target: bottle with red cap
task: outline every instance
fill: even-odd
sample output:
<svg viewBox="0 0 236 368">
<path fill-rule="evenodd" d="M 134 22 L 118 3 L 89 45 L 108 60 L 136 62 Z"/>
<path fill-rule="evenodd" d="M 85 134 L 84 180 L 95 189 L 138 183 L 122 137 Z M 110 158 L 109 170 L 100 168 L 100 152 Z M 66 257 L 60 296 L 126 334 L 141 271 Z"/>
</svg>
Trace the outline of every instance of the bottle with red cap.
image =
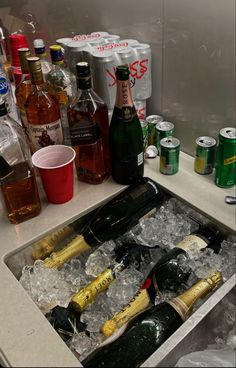
<svg viewBox="0 0 236 368">
<path fill-rule="evenodd" d="M 21 82 L 22 76 L 22 72 L 20 66 L 20 61 L 18 51 L 19 48 L 28 48 L 28 46 L 26 38 L 24 34 L 16 33 L 9 35 L 11 61 L 13 76 L 13 81 L 16 87 Z"/>
</svg>

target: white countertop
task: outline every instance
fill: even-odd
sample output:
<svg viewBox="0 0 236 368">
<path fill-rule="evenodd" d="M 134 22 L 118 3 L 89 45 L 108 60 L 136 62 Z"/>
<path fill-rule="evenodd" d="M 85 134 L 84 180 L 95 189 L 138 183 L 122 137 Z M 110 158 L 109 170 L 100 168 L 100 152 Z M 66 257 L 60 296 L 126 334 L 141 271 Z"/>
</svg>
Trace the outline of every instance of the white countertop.
<svg viewBox="0 0 236 368">
<path fill-rule="evenodd" d="M 6 255 L 30 244 L 53 230 L 66 224 L 87 213 L 100 204 L 123 190 L 124 186 L 116 184 L 110 179 L 104 183 L 96 186 L 82 183 L 75 178 L 75 191 L 73 199 L 69 202 L 62 205 L 47 204 L 43 191 L 41 189 L 42 211 L 40 215 L 19 225 L 11 225 L 0 207 L 0 332 L 0 363 L 10 366 L 44 367 L 67 366 L 73 367 L 81 365 L 50 325 L 5 264 L 4 259 Z M 203 176 L 199 175 L 193 171 L 194 158 L 181 152 L 180 159 L 180 168 L 178 173 L 172 176 L 162 175 L 159 171 L 159 158 L 146 160 L 145 167 L 145 175 L 151 178 L 176 196 L 187 202 L 204 214 L 208 216 L 223 227 L 231 231 L 235 231 L 236 206 L 225 204 L 224 199 L 225 195 L 235 195 L 235 188 L 225 189 L 220 188 L 215 185 L 213 175 Z"/>
</svg>

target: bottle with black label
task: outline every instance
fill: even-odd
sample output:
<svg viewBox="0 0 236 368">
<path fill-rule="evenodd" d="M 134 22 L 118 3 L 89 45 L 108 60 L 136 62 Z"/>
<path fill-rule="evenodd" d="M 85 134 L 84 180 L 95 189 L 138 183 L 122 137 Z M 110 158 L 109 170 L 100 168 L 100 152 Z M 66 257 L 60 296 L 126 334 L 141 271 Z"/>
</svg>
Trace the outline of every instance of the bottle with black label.
<svg viewBox="0 0 236 368">
<path fill-rule="evenodd" d="M 143 141 L 143 135 L 141 125 L 133 102 L 130 85 L 129 76 L 129 67 L 125 65 L 116 67 L 117 89 L 116 100 L 111 121 L 109 138 L 111 159 L 111 171 L 113 179 L 120 184 L 129 184 L 134 182 L 143 176 L 144 168 Z"/>
<path fill-rule="evenodd" d="M 130 321 L 124 333 L 116 340 L 96 350 L 81 362 L 85 368 L 96 367 L 138 367 L 165 342 L 183 323 L 190 315 L 197 301 L 205 297 L 222 282 L 222 276 L 220 272 L 216 271 L 207 277 L 198 281 L 196 284 L 179 296 L 168 301 L 161 303 L 146 310 Z"/>
<path fill-rule="evenodd" d="M 76 236 L 66 247 L 59 251 L 51 254 L 44 262 L 46 267 L 53 268 L 59 268 L 66 262 L 83 252 L 99 245 L 109 240 L 114 239 L 122 235 L 138 223 L 140 219 L 153 209 L 158 208 L 163 204 L 165 197 L 162 191 L 155 182 L 149 178 L 145 177 L 138 183 L 131 185 L 104 205 L 98 209 L 91 220 L 81 233 L 82 234 Z"/>
<path fill-rule="evenodd" d="M 76 152 L 75 164 L 78 178 L 80 180 L 92 184 L 98 184 L 103 182 L 110 174 L 110 163 L 108 143 L 108 133 L 109 129 L 108 114 L 108 110 L 106 105 L 98 95 L 94 91 L 92 88 L 92 81 L 89 64 L 86 62 L 80 62 L 76 65 L 77 75 L 77 81 L 78 91 L 77 95 L 73 100 L 68 109 L 68 118 L 70 134 L 72 146 Z"/>
<path fill-rule="evenodd" d="M 182 262 L 189 262 L 189 258 L 188 253 L 195 248 L 201 250 L 207 248 L 207 247 L 213 249 L 215 253 L 219 252 L 221 246 L 222 236 L 218 230 L 205 226 L 200 226 L 199 230 L 196 232 L 187 236 L 171 250 L 160 259 L 151 271 L 150 276 L 153 280 L 153 284 L 156 285 L 157 290 L 166 290 L 177 291 L 182 283 L 186 283 L 189 277 L 190 273 L 183 269 Z"/>
</svg>

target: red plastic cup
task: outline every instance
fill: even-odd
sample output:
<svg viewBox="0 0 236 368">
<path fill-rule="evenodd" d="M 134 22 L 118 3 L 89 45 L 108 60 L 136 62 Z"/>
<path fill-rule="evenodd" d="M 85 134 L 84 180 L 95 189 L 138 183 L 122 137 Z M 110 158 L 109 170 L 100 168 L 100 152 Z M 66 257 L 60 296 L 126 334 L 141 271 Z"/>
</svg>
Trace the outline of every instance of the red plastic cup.
<svg viewBox="0 0 236 368">
<path fill-rule="evenodd" d="M 26 36 L 23 34 L 12 34 L 9 36 L 10 46 L 11 58 L 11 62 L 12 66 L 17 67 L 21 66 L 20 65 L 20 62 L 18 53 L 18 49 L 21 48 L 28 47 Z"/>
<path fill-rule="evenodd" d="M 48 202 L 56 204 L 61 204 L 66 202 L 70 200 L 73 196 L 74 177 L 73 172 L 73 163 L 76 154 L 73 148 L 67 146 L 61 145 L 54 145 L 45 147 L 39 150 L 33 154 L 32 159 L 33 165 L 38 168 L 46 195 L 47 195 Z"/>
</svg>

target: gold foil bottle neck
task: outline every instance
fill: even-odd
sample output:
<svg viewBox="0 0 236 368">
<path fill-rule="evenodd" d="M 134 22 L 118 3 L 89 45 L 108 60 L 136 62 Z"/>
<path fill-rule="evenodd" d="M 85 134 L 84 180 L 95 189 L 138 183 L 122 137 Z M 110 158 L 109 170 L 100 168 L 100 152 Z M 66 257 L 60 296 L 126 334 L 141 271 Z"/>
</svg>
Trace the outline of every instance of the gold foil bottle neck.
<svg viewBox="0 0 236 368">
<path fill-rule="evenodd" d="M 29 72 L 29 68 L 27 58 L 30 57 L 30 49 L 28 48 L 19 48 L 18 51 L 20 62 L 21 69 L 23 74 L 28 74 Z"/>
<path fill-rule="evenodd" d="M 43 81 L 42 67 L 41 66 L 40 58 L 36 57 L 29 57 L 27 58 L 29 69 L 29 73 L 30 71 L 31 78 L 33 82 L 39 82 Z"/>
<path fill-rule="evenodd" d="M 178 297 L 174 298 L 168 302 L 179 314 L 183 320 L 186 320 L 191 312 L 192 309 L 197 300 L 204 298 L 208 294 L 217 287 L 219 286 L 222 281 L 222 275 L 219 271 L 215 271 L 207 277 L 200 280 L 189 289 Z"/>
</svg>

